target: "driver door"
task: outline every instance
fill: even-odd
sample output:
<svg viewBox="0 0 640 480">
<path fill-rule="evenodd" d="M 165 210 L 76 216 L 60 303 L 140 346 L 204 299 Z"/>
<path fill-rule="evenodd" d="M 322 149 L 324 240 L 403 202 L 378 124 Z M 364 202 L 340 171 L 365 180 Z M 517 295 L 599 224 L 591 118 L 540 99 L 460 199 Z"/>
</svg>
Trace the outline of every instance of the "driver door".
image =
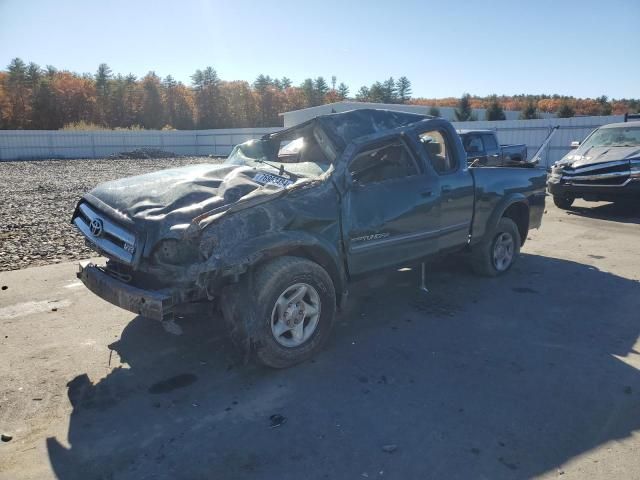
<svg viewBox="0 0 640 480">
<path fill-rule="evenodd" d="M 343 214 L 343 227 L 349 270 L 354 275 L 410 261 L 437 251 L 437 238 L 439 223 L 439 178 L 428 173 L 420 158 L 413 153 L 401 136 L 397 135 L 362 147 L 349 163 L 348 172 L 348 189 L 345 195 Z"/>
</svg>

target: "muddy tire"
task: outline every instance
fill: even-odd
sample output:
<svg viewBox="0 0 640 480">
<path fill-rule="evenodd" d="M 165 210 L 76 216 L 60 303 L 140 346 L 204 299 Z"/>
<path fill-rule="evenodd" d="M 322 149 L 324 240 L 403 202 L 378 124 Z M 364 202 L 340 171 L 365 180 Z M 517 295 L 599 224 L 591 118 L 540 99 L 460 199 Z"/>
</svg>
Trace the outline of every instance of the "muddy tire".
<svg viewBox="0 0 640 480">
<path fill-rule="evenodd" d="M 472 266 L 474 271 L 478 274 L 484 276 L 494 277 L 502 274 L 509 270 L 516 261 L 519 255 L 521 243 L 520 234 L 516 224 L 509 218 L 501 218 L 493 231 L 487 233 L 486 240 L 473 247 L 472 254 Z"/>
<path fill-rule="evenodd" d="M 575 199 L 574 197 L 567 195 L 553 195 L 553 201 L 556 207 L 557 207 L 561 209 L 566 209 L 564 210 L 571 208 L 572 205 Z"/>
<path fill-rule="evenodd" d="M 220 301 L 225 321 L 231 330 L 232 339 L 247 353 L 261 363 L 274 368 L 286 368 L 307 360 L 318 352 L 329 337 L 336 309 L 336 298 L 334 286 L 329 275 L 320 265 L 302 258 L 285 256 L 276 258 L 258 267 L 252 274 L 248 272 L 237 286 L 228 288 Z"/>
</svg>

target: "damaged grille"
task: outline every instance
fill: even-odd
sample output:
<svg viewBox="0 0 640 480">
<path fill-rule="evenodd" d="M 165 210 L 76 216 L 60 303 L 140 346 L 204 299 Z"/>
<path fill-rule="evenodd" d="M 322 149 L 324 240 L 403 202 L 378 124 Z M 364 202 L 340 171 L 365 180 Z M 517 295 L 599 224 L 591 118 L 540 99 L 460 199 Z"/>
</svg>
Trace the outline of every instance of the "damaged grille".
<svg viewBox="0 0 640 480">
<path fill-rule="evenodd" d="M 91 247 L 95 249 L 109 257 L 116 259 L 127 264 L 132 264 L 136 246 L 135 238 L 134 234 L 113 221 L 101 213 L 97 212 L 85 203 L 81 203 L 78 208 L 77 213 L 73 221 L 74 225 L 79 229 L 89 243 Z"/>
<path fill-rule="evenodd" d="M 631 172 L 628 161 L 617 161 L 593 165 L 587 165 L 575 168 L 569 167 L 564 168 L 561 182 L 572 185 L 597 186 L 620 186 L 624 185 L 629 181 Z"/>
</svg>

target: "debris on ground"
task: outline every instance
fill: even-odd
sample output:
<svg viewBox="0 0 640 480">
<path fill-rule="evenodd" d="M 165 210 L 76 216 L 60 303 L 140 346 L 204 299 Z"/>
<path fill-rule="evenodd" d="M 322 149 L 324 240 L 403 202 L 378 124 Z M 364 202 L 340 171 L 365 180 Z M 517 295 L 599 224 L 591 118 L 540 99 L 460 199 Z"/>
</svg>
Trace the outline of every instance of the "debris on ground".
<svg viewBox="0 0 640 480">
<path fill-rule="evenodd" d="M 9 435 L 3 434 L 0 435 L 0 440 L 3 442 L 7 442 L 11 441 L 13 437 Z"/>
<path fill-rule="evenodd" d="M 285 423 L 286 423 L 287 419 L 287 418 L 279 414 L 275 414 L 270 416 L 271 426 L 270 424 L 271 428 L 279 427 Z"/>
<path fill-rule="evenodd" d="M 140 148 L 130 151 L 126 152 L 122 152 L 115 154 L 110 155 L 108 158 L 117 159 L 141 159 L 164 158 L 174 158 L 179 156 L 174 153 L 152 148 Z"/>
</svg>

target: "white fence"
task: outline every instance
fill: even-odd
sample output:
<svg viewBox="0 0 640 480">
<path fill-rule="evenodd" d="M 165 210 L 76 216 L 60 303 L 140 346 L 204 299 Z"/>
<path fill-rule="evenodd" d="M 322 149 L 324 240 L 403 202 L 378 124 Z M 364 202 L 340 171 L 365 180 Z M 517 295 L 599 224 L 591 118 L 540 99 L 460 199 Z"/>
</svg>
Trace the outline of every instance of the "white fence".
<svg viewBox="0 0 640 480">
<path fill-rule="evenodd" d="M 109 155 L 142 148 L 151 148 L 189 156 L 212 155 L 227 156 L 234 146 L 247 140 L 259 138 L 265 134 L 278 130 L 278 128 L 241 128 L 233 129 L 174 131 L 157 131 L 153 130 L 133 131 L 122 130 L 116 131 L 50 131 L 24 130 L 0 131 L 0 160 L 12 160 L 54 158 L 101 158 Z"/>
<path fill-rule="evenodd" d="M 593 130 L 602 125 L 624 121 L 624 116 L 603 116 L 560 118 L 549 118 L 533 120 L 481 121 L 467 122 L 453 122 L 456 129 L 490 129 L 495 131 L 501 144 L 513 143 L 526 144 L 528 149 L 528 158 L 531 158 L 542 144 L 554 126 L 560 127 L 553 137 L 548 147 L 542 155 L 541 166 L 548 167 L 556 161 L 562 158 L 570 149 L 570 143 L 575 140 L 581 141 Z"/>
<path fill-rule="evenodd" d="M 0 160 L 13 160 L 47 158 L 99 158 L 112 154 L 142 148 L 154 148 L 182 155 L 227 155 L 236 144 L 279 130 L 275 128 L 255 128 L 181 131 L 97 131 L 93 132 L 75 131 L 0 131 Z M 551 118 L 535 120 L 523 120 L 455 122 L 455 128 L 491 129 L 497 132 L 500 143 L 523 143 L 528 146 L 529 159 L 543 142 L 553 126 L 560 126 L 542 157 L 542 166 L 548 167 L 568 152 L 571 141 L 584 139 L 593 129 L 605 124 L 624 121 L 624 116 L 595 116 L 597 117 Z"/>
</svg>

